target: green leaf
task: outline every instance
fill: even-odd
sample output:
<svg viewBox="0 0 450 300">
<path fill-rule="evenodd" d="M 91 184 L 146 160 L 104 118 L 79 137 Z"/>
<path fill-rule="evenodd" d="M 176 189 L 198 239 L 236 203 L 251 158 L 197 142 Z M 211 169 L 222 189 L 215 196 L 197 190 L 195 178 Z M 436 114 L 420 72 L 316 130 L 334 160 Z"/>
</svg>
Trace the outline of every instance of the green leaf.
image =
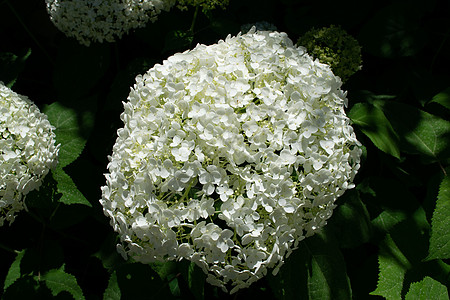
<svg viewBox="0 0 450 300">
<path fill-rule="evenodd" d="M 339 200 L 338 207 L 334 210 L 332 218 L 329 221 L 327 226 L 333 232 L 335 236 L 339 236 L 339 244 L 341 248 L 352 248 L 368 241 L 370 238 L 372 231 L 372 225 L 370 219 L 369 214 L 365 205 L 361 200 L 358 190 L 349 190 Z"/>
<path fill-rule="evenodd" d="M 407 300 L 426 300 L 430 299 L 437 300 L 442 300 L 449 299 L 448 292 L 446 286 L 435 280 L 427 276 L 421 282 L 412 283 L 408 292 L 405 298 Z"/>
<path fill-rule="evenodd" d="M 437 259 L 446 259 L 450 258 L 450 230 L 449 232 L 450 224 L 450 176 L 443 177 L 440 187 L 436 203 L 436 207 L 432 217 L 431 232 L 429 254 L 426 260 Z"/>
<path fill-rule="evenodd" d="M 168 261 L 164 262 L 155 262 L 151 264 L 150 265 L 150 266 L 153 270 L 157 272 L 161 279 L 165 280 L 169 280 L 175 276 L 177 272 L 177 263 L 173 261 Z"/>
<path fill-rule="evenodd" d="M 78 189 L 70 176 L 65 173 L 63 169 L 57 167 L 52 173 L 54 178 L 57 182 L 57 191 L 62 194 L 61 199 L 60 197 L 59 202 L 70 205 L 71 204 L 81 204 L 86 205 L 90 207 L 92 206 L 91 204 Z"/>
<path fill-rule="evenodd" d="M 425 163 L 442 162 L 450 159 L 450 122 L 447 121 L 411 106 L 401 103 L 390 101 L 380 102 L 377 103 L 382 107 L 385 114 L 395 129 L 400 138 L 400 147 L 403 152 L 414 154 L 420 154 Z"/>
<path fill-rule="evenodd" d="M 57 102 L 56 102 L 43 108 L 43 112 L 47 115 L 50 122 L 55 128 L 56 140 L 57 143 L 61 144 L 59 152 L 58 165 L 61 168 L 65 167 L 75 160 L 81 153 L 84 148 L 86 142 L 86 138 L 81 131 L 79 118 L 74 110 L 66 107 Z"/>
<path fill-rule="evenodd" d="M 177 263 L 173 261 L 167 261 L 165 262 L 157 262 L 153 263 L 150 265 L 153 270 L 156 271 L 162 280 L 167 280 L 168 282 L 171 293 L 176 296 L 179 296 L 180 292 L 180 288 L 179 288 L 177 276 L 178 276 Z"/>
<path fill-rule="evenodd" d="M 47 286 L 51 291 L 53 296 L 57 296 L 60 293 L 65 291 L 71 294 L 74 299 L 85 299 L 85 298 L 81 289 L 77 282 L 76 277 L 72 275 L 65 272 L 64 269 L 64 264 L 61 268 L 57 269 L 53 269 L 46 273 L 42 278 L 45 282 Z"/>
<path fill-rule="evenodd" d="M 358 126 L 361 131 L 370 138 L 374 145 L 384 152 L 400 159 L 399 143 L 399 139 L 391 124 L 384 114 L 382 110 L 375 106 L 368 103 L 356 103 L 348 114 L 354 124 Z"/>
<path fill-rule="evenodd" d="M 376 295 L 385 297 L 388 300 L 392 299 L 394 300 L 401 299 L 404 278 L 407 271 L 411 268 L 411 264 L 398 247 L 390 235 L 388 233 L 380 246 L 379 259 L 379 278 L 376 290 L 371 293 L 371 295 Z"/>
<path fill-rule="evenodd" d="M 0 53 L 0 81 L 2 81 L 11 89 L 17 78 L 22 71 L 25 67 L 25 63 L 31 54 L 31 47 L 27 52 L 22 55 L 18 56 L 12 53 Z"/>
<path fill-rule="evenodd" d="M 395 225 L 396 225 L 407 219 L 407 213 L 403 211 L 387 210 L 386 210 L 382 212 L 375 218 L 372 221 L 373 226 L 377 229 L 384 232 L 389 232 L 393 229 Z"/>
<path fill-rule="evenodd" d="M 22 250 L 22 251 L 18 253 L 14 261 L 11 265 L 6 276 L 4 284 L 4 292 L 10 286 L 18 279 L 20 278 L 22 274 L 21 273 L 20 264 L 23 257 L 25 253 L 25 250 Z"/>
<path fill-rule="evenodd" d="M 311 262 L 308 279 L 308 294 L 310 300 L 318 299 L 322 300 L 329 299 L 351 299 L 351 291 L 349 279 L 346 272 L 346 268 L 344 259 L 339 249 L 337 242 L 328 234 L 320 233 L 303 241 L 307 250 L 311 256 Z"/>
<path fill-rule="evenodd" d="M 303 242 L 300 242 L 299 249 L 295 250 L 288 258 L 285 263 L 280 269 L 277 275 L 273 275 L 272 272 L 268 272 L 267 279 L 272 291 L 278 300 L 308 299 L 308 288 L 307 284 L 308 278 L 308 270 L 311 258 L 309 251 L 306 248 Z"/>
<path fill-rule="evenodd" d="M 116 272 L 113 272 L 110 277 L 107 288 L 106 289 L 103 295 L 103 299 L 106 300 L 120 300 L 121 298 L 121 292 L 118 284 Z"/>
<path fill-rule="evenodd" d="M 109 271 L 112 272 L 119 267 L 125 263 L 125 261 L 122 257 L 116 250 L 116 245 L 118 244 L 119 240 L 116 232 L 110 231 L 105 237 L 104 235 L 103 241 L 98 251 L 92 255 L 97 258 L 101 261 L 104 268 Z"/>
<path fill-rule="evenodd" d="M 198 300 L 204 299 L 204 288 L 206 280 L 206 275 L 195 263 L 191 262 L 190 262 L 187 269 L 187 280 L 189 289 L 195 297 Z"/>
<path fill-rule="evenodd" d="M 437 103 L 447 108 L 448 109 L 450 109 L 450 87 L 437 94 L 431 99 L 429 103 Z"/>
</svg>

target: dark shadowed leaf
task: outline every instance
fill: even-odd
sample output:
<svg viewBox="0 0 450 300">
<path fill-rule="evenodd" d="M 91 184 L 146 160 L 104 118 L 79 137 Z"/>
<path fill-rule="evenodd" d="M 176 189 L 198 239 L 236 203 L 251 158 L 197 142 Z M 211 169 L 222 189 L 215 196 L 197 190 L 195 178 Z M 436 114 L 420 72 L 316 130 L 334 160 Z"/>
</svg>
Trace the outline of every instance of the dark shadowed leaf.
<svg viewBox="0 0 450 300">
<path fill-rule="evenodd" d="M 372 231 L 372 226 L 369 214 L 365 205 L 360 198 L 359 191 L 355 190 L 349 190 L 339 200 L 337 208 L 334 210 L 332 218 L 328 222 L 328 230 L 332 231 L 336 237 L 339 237 L 338 241 L 341 248 L 352 248 L 368 241 L 370 238 Z"/>
<path fill-rule="evenodd" d="M 306 239 L 304 242 L 307 250 L 311 256 L 311 262 L 308 279 L 308 291 L 309 299 L 314 300 L 337 299 L 351 299 L 352 294 L 349 279 L 347 275 L 345 262 L 340 250 L 337 242 L 333 236 L 325 232 Z"/>
</svg>

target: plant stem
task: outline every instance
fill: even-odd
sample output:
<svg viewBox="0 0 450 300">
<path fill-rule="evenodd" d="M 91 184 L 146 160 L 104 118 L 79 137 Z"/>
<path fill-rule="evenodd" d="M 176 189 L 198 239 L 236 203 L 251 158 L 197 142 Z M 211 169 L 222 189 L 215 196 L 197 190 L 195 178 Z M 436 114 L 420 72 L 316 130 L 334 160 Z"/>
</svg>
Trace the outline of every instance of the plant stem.
<svg viewBox="0 0 450 300">
<path fill-rule="evenodd" d="M 192 35 L 194 34 L 194 30 L 195 24 L 198 14 L 199 9 L 199 5 L 197 5 L 195 9 L 194 15 L 193 18 L 189 31 Z"/>
<path fill-rule="evenodd" d="M 2 244 L 0 244 L 0 248 L 6 251 L 11 253 L 18 254 L 19 252 L 20 251 L 14 250 Z"/>
</svg>

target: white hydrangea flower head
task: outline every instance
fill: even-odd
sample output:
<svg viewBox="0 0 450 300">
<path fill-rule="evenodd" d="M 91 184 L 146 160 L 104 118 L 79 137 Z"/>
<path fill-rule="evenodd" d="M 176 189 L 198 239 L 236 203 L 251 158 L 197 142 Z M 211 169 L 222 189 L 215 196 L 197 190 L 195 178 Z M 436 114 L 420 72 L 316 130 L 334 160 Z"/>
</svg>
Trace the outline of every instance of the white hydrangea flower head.
<svg viewBox="0 0 450 300">
<path fill-rule="evenodd" d="M 150 21 L 155 22 L 160 11 L 168 11 L 175 4 L 175 0 L 46 0 L 46 5 L 50 18 L 57 28 L 70 37 L 74 37 L 83 45 L 89 46 L 91 42 L 112 42 L 117 38 L 121 38 L 124 33 L 128 33 L 132 29 L 143 27 Z"/>
<path fill-rule="evenodd" d="M 17 212 L 24 208 L 24 199 L 27 193 L 38 188 L 49 171 L 56 166 L 58 157 L 59 145 L 55 145 L 55 135 L 53 131 L 54 127 L 49 122 L 46 115 L 40 112 L 37 106 L 30 101 L 27 97 L 17 94 L 0 82 L 0 227 L 7 221 L 13 223 Z"/>
<path fill-rule="evenodd" d="M 302 47 L 296 47 L 285 33 L 262 31 L 253 30 L 210 46 L 198 45 L 195 49 L 174 55 L 136 79 L 121 116 L 125 126 L 118 130 L 118 137 L 113 149 L 100 202 L 113 227 L 120 235 L 119 253 L 142 263 L 157 261 L 186 259 L 194 262 L 208 274 L 208 282 L 234 292 L 263 277 L 271 267 L 276 273 L 284 260 L 302 239 L 312 235 L 325 225 L 335 206 L 335 200 L 349 189 L 360 165 L 361 150 L 344 109 L 347 102 L 346 95 L 340 88 L 341 82 L 326 65 L 312 59 Z"/>
</svg>

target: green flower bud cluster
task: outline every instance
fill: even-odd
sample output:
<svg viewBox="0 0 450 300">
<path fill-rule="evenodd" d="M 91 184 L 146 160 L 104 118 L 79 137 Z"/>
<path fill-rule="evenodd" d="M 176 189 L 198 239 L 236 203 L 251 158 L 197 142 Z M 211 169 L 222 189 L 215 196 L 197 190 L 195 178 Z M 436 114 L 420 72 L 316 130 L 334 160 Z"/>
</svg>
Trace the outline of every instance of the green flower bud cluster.
<svg viewBox="0 0 450 300">
<path fill-rule="evenodd" d="M 349 77 L 357 71 L 361 69 L 362 58 L 361 57 L 361 47 L 358 42 L 343 29 L 338 26 L 331 25 L 330 27 L 324 27 L 320 29 L 316 29 L 314 28 L 306 33 L 297 41 L 297 45 L 305 47 L 308 53 L 321 62 L 327 64 L 331 67 L 334 74 L 340 77 L 343 82 L 347 81 Z"/>
</svg>

